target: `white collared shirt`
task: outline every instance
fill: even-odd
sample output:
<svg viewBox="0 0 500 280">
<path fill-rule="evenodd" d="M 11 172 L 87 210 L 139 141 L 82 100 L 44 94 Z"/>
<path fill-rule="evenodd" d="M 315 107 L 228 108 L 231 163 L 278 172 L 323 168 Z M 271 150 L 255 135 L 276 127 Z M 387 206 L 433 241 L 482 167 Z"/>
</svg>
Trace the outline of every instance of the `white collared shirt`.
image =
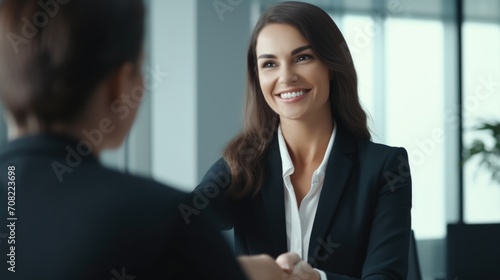
<svg viewBox="0 0 500 280">
<path fill-rule="evenodd" d="M 318 168 L 313 173 L 310 190 L 303 199 L 299 208 L 297 204 L 295 193 L 291 180 L 291 176 L 294 172 L 294 167 L 291 159 L 283 136 L 281 130 L 281 126 L 278 127 L 278 139 L 282 165 L 284 188 L 284 194 L 287 240 L 288 251 L 297 253 L 302 259 L 307 262 L 310 238 L 322 187 L 324 181 L 327 163 L 332 149 L 336 133 L 336 126 L 335 124 L 332 133 L 323 159 Z M 327 280 L 326 275 L 323 271 L 317 270 L 320 274 L 322 280 Z"/>
</svg>

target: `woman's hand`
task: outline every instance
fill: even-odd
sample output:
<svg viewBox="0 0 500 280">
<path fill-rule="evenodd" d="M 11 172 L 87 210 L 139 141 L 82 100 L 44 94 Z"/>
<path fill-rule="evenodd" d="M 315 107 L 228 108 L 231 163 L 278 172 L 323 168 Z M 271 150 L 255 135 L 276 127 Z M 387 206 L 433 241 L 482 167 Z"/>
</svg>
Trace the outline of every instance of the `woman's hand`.
<svg viewBox="0 0 500 280">
<path fill-rule="evenodd" d="M 244 271 L 250 280 L 279 280 L 288 279 L 285 273 L 275 261 L 274 259 L 267 255 L 258 255 L 254 256 L 241 256 L 237 258 Z"/>
<path fill-rule="evenodd" d="M 306 262 L 302 260 L 298 254 L 292 252 L 288 252 L 280 255 L 276 260 L 276 263 L 288 274 L 282 279 L 293 280 L 320 280 L 320 274 L 315 270 Z"/>
</svg>

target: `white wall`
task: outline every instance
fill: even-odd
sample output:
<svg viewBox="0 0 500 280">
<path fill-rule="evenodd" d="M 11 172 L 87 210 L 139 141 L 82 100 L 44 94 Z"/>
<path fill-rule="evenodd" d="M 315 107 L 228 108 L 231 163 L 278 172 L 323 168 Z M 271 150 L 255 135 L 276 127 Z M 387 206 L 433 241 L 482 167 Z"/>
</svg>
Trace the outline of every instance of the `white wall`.
<svg viewBox="0 0 500 280">
<path fill-rule="evenodd" d="M 250 30 L 250 1 L 234 0 L 228 1 L 224 0 L 216 1 L 196 0 L 176 1 L 150 0 L 150 10 L 151 38 L 151 65 L 169 74 L 151 91 L 151 141 L 152 159 L 152 175 L 156 179 L 187 191 L 192 190 L 199 182 L 203 175 L 215 160 L 220 157 L 223 146 L 241 127 L 241 112 L 243 96 L 245 65 L 245 53 Z"/>
<path fill-rule="evenodd" d="M 152 130 L 151 134 L 152 156 L 152 174 L 155 179 L 168 183 L 187 190 L 197 183 L 196 170 L 197 135 L 196 130 L 196 104 L 197 100 L 196 91 L 196 51 L 197 45 L 196 26 L 197 22 L 196 13 L 197 4 L 195 0 L 174 1 L 150 0 L 151 50 L 150 66 L 159 71 L 169 73 L 158 80 L 150 93 L 151 105 L 151 122 Z"/>
</svg>

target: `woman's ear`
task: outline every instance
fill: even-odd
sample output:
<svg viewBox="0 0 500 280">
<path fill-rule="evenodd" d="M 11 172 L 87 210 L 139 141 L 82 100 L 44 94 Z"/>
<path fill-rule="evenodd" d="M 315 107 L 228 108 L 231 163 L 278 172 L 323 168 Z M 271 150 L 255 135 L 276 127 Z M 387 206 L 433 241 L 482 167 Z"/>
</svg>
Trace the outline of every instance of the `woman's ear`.
<svg viewBox="0 0 500 280">
<path fill-rule="evenodd" d="M 130 89 L 133 76 L 135 70 L 135 66 L 131 62 L 127 62 L 114 71 L 109 78 L 107 87 L 108 101 L 110 105 L 117 100 L 122 99 L 122 96 L 127 94 Z"/>
</svg>

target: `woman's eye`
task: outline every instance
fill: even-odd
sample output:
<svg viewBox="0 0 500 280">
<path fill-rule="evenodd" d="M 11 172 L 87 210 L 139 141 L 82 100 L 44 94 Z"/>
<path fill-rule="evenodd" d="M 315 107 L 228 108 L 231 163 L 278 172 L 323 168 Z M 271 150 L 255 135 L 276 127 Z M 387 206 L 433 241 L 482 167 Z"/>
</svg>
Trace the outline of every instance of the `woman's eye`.
<svg viewBox="0 0 500 280">
<path fill-rule="evenodd" d="M 302 55 L 298 57 L 296 61 L 298 62 L 308 60 L 312 58 L 312 56 L 310 55 Z"/>
<path fill-rule="evenodd" d="M 262 64 L 262 68 L 267 68 L 276 66 L 275 65 L 275 63 L 270 61 L 266 62 L 265 62 Z"/>
<path fill-rule="evenodd" d="M 267 61 L 262 64 L 262 68 L 266 68 L 273 67 L 275 66 L 274 62 L 270 61 Z"/>
</svg>

